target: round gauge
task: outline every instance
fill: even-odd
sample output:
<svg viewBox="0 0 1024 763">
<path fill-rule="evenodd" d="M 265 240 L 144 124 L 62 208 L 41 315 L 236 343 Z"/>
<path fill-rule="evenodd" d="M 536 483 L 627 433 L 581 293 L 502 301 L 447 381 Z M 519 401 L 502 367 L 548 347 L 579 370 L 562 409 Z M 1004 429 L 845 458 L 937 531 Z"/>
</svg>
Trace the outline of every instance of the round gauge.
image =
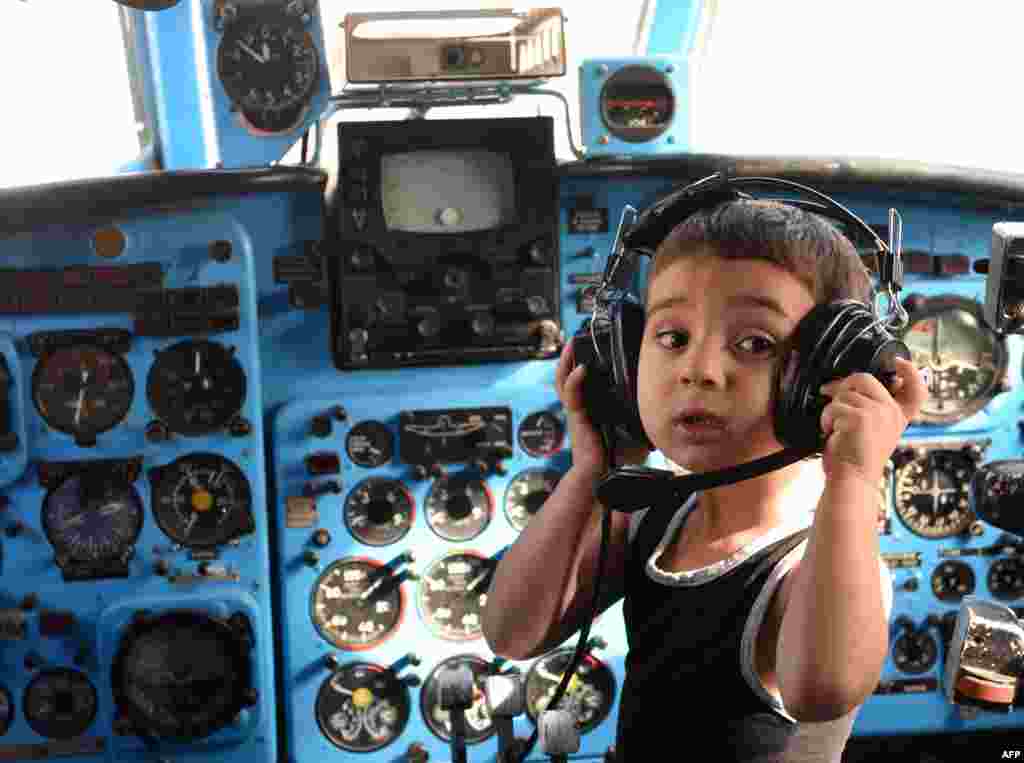
<svg viewBox="0 0 1024 763">
<path fill-rule="evenodd" d="M 321 685 L 316 702 L 316 717 L 321 730 L 331 743 L 343 750 L 363 753 L 375 751 L 388 745 L 402 734 L 411 716 L 411 702 L 406 685 L 389 669 L 376 664 L 357 662 L 342 666 Z"/>
<path fill-rule="evenodd" d="M 43 528 L 58 557 L 65 557 L 68 562 L 88 565 L 114 560 L 126 563 L 132 554 L 143 524 L 144 509 L 140 497 L 130 484 L 88 475 L 72 475 L 48 493 L 43 503 L 42 514 Z"/>
<path fill-rule="evenodd" d="M 676 98 L 672 85 L 664 73 L 649 65 L 631 65 L 623 67 L 610 76 L 602 88 L 599 98 L 601 117 L 609 132 L 624 141 L 635 143 L 649 141 L 663 134 L 671 125 L 674 115 Z"/>
<path fill-rule="evenodd" d="M 232 462 L 215 453 L 194 453 L 182 457 L 163 467 L 156 467 L 150 471 L 152 490 L 152 507 L 157 524 L 165 534 L 177 543 L 189 548 L 208 548 L 218 546 L 254 530 L 250 485 L 243 472 Z"/>
<path fill-rule="evenodd" d="M 358 484 L 347 497 L 343 509 L 343 515 L 346 526 L 357 540 L 370 546 L 385 546 L 396 542 L 405 536 L 412 527 L 415 515 L 414 500 L 410 492 L 400 481 L 382 478 L 370 478 Z"/>
<path fill-rule="evenodd" d="M 467 473 L 444 477 L 437 480 L 432 485 L 425 502 L 426 515 L 428 524 L 435 533 L 444 539 L 455 542 L 464 542 L 475 538 L 483 532 L 490 522 L 493 510 L 493 502 L 490 492 L 484 482 L 471 476 Z"/>
<path fill-rule="evenodd" d="M 42 357 L 35 368 L 32 381 L 33 400 L 39 413 L 49 426 L 85 441 L 91 441 L 95 435 L 108 431 L 121 422 L 129 411 L 134 395 L 134 379 L 129 365 L 121 355 L 92 345 L 81 345 L 58 349 Z"/>
<path fill-rule="evenodd" d="M 981 306 L 972 301 L 956 297 L 945 297 L 925 302 L 925 307 L 912 313 L 902 338 L 910 350 L 915 365 L 930 372 L 928 396 L 921 409 L 918 421 L 929 424 L 950 424 L 962 420 L 984 408 L 997 393 L 1008 364 L 1008 353 L 1004 342 L 985 325 Z"/>
<path fill-rule="evenodd" d="M 518 532 L 524 530 L 533 515 L 537 513 L 555 489 L 561 477 L 558 472 L 542 469 L 527 469 L 517 474 L 508 484 L 504 499 L 504 511 L 509 522 Z"/>
<path fill-rule="evenodd" d="M 957 561 L 947 561 L 938 565 L 932 575 L 931 580 L 933 594 L 941 601 L 950 602 L 958 602 L 964 597 L 972 594 L 975 589 L 975 575 L 970 566 L 963 562 Z"/>
<path fill-rule="evenodd" d="M 233 722 L 242 709 L 255 703 L 255 693 L 252 687 L 250 659 L 252 636 L 247 619 L 238 614 L 226 622 L 198 612 L 178 610 L 136 619 L 122 636 L 112 665 L 111 678 L 115 702 L 137 731 L 160 738 L 191 740 L 205 737 Z"/>
<path fill-rule="evenodd" d="M 936 662 L 938 655 L 938 646 L 936 641 L 930 633 L 924 633 L 913 632 L 901 635 L 895 642 L 893 648 L 893 661 L 898 670 L 910 674 L 920 674 L 929 670 Z"/>
<path fill-rule="evenodd" d="M 186 436 L 204 435 L 224 428 L 241 409 L 246 397 L 246 377 L 242 367 L 234 355 L 234 350 L 218 343 L 204 340 L 188 340 L 157 352 L 155 362 L 148 375 L 147 392 L 149 403 L 156 415 L 172 430 Z"/>
<path fill-rule="evenodd" d="M 68 739 L 81 735 L 92 723 L 97 713 L 98 697 L 96 690 L 86 675 L 78 671 L 65 668 L 44 670 L 34 677 L 25 689 L 22 702 L 25 721 L 40 736 L 56 739 Z"/>
<path fill-rule="evenodd" d="M 485 690 L 487 676 L 494 674 L 491 665 L 482 658 L 474 655 L 457 655 L 444 660 L 434 668 L 422 686 L 420 698 L 422 716 L 432 732 L 445 742 L 452 739 L 451 712 L 440 707 L 439 694 L 440 687 L 439 676 L 442 670 L 458 668 L 464 665 L 468 667 L 473 677 L 473 700 L 471 705 L 465 712 L 466 744 L 474 744 L 482 742 L 494 734 L 495 728 L 487 706 Z"/>
<path fill-rule="evenodd" d="M 0 736 L 7 733 L 14 719 L 14 706 L 12 697 L 9 690 L 4 686 L 0 684 Z"/>
<path fill-rule="evenodd" d="M 530 414 L 523 419 L 519 426 L 517 434 L 519 444 L 525 452 L 534 457 L 548 457 L 559 451 L 562 446 L 565 430 L 561 420 L 555 414 L 543 411 Z"/>
<path fill-rule="evenodd" d="M 300 23 L 274 19 L 237 23 L 227 27 L 218 47 L 217 57 L 218 75 L 226 92 L 236 106 L 249 114 L 293 112 L 310 101 L 319 78 L 319 57 L 313 38 Z"/>
<path fill-rule="evenodd" d="M 970 506 L 969 486 L 976 464 L 971 457 L 960 451 L 935 449 L 912 459 L 897 468 L 895 478 L 895 511 L 908 529 L 919 536 L 932 539 L 946 538 L 965 532 L 974 520 L 974 514 Z"/>
<path fill-rule="evenodd" d="M 585 733 L 597 727 L 609 714 L 614 700 L 616 689 L 614 675 L 603 663 L 591 654 L 584 654 L 576 673 L 570 680 L 558 707 L 573 712 L 579 732 Z M 546 710 L 574 655 L 575 647 L 556 650 L 538 659 L 529 671 L 526 681 L 526 708 L 528 716 L 535 724 L 539 715 Z"/>
<path fill-rule="evenodd" d="M 1024 593 L 1024 562 L 1018 557 L 1008 557 L 997 560 L 991 565 L 987 579 L 987 584 L 990 592 L 997 598 L 1004 600 L 1010 600 L 1020 598 Z"/>
<path fill-rule="evenodd" d="M 421 616 L 436 637 L 453 641 L 469 641 L 482 637 L 481 613 L 486 603 L 489 586 L 497 565 L 496 561 L 472 551 L 451 552 L 432 563 L 422 576 L 418 590 L 418 604 Z"/>
<path fill-rule="evenodd" d="M 351 651 L 360 651 L 376 647 L 396 632 L 402 620 L 405 601 L 398 578 L 382 563 L 366 559 L 349 559 L 333 562 L 318 578 L 312 593 L 311 614 L 314 624 L 322 637 L 335 646 Z"/>
<path fill-rule="evenodd" d="M 346 451 L 351 461 L 356 464 L 368 468 L 376 468 L 389 463 L 393 455 L 393 437 L 390 429 L 382 422 L 370 420 L 361 422 L 351 429 L 346 438 Z"/>
</svg>

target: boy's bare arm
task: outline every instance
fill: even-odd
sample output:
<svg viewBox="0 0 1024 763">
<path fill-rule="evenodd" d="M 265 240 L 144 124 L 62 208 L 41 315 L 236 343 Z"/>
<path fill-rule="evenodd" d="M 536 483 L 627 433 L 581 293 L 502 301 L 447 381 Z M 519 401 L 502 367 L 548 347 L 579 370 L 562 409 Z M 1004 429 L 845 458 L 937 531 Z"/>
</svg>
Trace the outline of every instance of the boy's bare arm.
<svg viewBox="0 0 1024 763">
<path fill-rule="evenodd" d="M 782 591 L 784 611 L 776 653 L 776 676 L 786 710 L 800 721 L 825 721 L 838 718 L 865 701 L 877 686 L 888 649 L 888 628 L 881 585 L 876 511 L 877 488 L 856 475 L 836 473 L 829 479 L 817 507 L 805 554 L 797 566 L 787 574 Z"/>
</svg>

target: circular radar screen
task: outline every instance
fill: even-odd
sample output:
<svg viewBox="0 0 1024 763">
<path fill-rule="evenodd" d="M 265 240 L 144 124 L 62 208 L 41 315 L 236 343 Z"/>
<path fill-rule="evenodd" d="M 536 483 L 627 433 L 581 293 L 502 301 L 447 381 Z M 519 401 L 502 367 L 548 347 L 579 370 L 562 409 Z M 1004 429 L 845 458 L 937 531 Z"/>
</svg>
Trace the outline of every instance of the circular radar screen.
<svg viewBox="0 0 1024 763">
<path fill-rule="evenodd" d="M 487 592 L 497 565 L 496 561 L 470 550 L 450 553 L 431 564 L 421 577 L 418 590 L 418 605 L 421 616 L 436 637 L 453 641 L 468 641 L 482 637 L 481 615 L 487 600 Z"/>
<path fill-rule="evenodd" d="M 407 688 L 391 670 L 376 664 L 358 662 L 342 666 L 321 685 L 316 702 L 316 717 L 321 730 L 331 743 L 343 750 L 363 753 L 375 751 L 388 745 L 402 734 L 411 716 L 411 702 Z"/>
<path fill-rule="evenodd" d="M 24 691 L 23 706 L 26 723 L 40 736 L 56 739 L 68 739 L 83 734 L 93 721 L 97 713 L 98 701 L 97 692 L 87 676 L 81 672 L 69 669 L 60 668 L 42 671 L 32 679 Z"/>
<path fill-rule="evenodd" d="M 370 546 L 385 546 L 396 542 L 405 536 L 411 528 L 414 520 L 414 500 L 411 494 L 400 481 L 382 478 L 370 478 L 358 484 L 350 493 L 346 499 L 343 510 L 345 524 L 356 539 Z"/>
<path fill-rule="evenodd" d="M 540 509 L 554 491 L 561 477 L 559 473 L 552 470 L 538 469 L 528 469 L 518 473 L 507 485 L 504 500 L 504 510 L 509 523 L 520 532 L 525 529 L 530 520 Z"/>
<path fill-rule="evenodd" d="M 404 599 L 399 580 L 385 564 L 368 559 L 343 559 L 335 562 L 325 569 L 317 581 L 312 594 L 311 611 L 312 619 L 321 636 L 336 647 L 351 651 L 360 651 L 375 647 L 391 636 L 400 625 L 404 609 Z"/>
<path fill-rule="evenodd" d="M 129 365 L 121 355 L 92 345 L 80 345 L 58 349 L 43 356 L 35 367 L 32 382 L 33 399 L 36 409 L 50 427 L 74 436 L 79 440 L 90 442 L 98 434 L 108 431 L 120 423 L 128 413 L 134 396 L 134 379 Z"/>
<path fill-rule="evenodd" d="M 72 563 L 91 565 L 111 561 L 128 562 L 142 528 L 144 512 L 141 500 L 134 488 L 129 484 L 95 476 L 74 475 L 69 477 L 48 493 L 43 503 L 42 516 L 43 528 L 58 557 Z"/>
<path fill-rule="evenodd" d="M 574 713 L 578 730 L 583 734 L 594 729 L 608 716 L 615 697 L 616 686 L 613 674 L 602 662 L 590 654 L 584 654 L 576 673 L 570 680 L 559 707 Z M 554 651 L 537 660 L 527 675 L 526 686 L 527 714 L 535 724 L 539 715 L 546 710 L 575 652 L 574 647 Z"/>
<path fill-rule="evenodd" d="M 254 531 L 250 485 L 244 474 L 234 463 L 214 453 L 194 453 L 178 459 L 163 467 L 154 467 L 149 474 L 152 487 L 152 505 L 156 522 L 163 532 L 176 543 L 189 548 L 209 548 L 221 545 L 241 536 Z"/>
<path fill-rule="evenodd" d="M 188 340 L 159 351 L 147 379 L 147 396 L 151 407 L 158 417 L 172 430 L 186 436 L 198 436 L 221 430 L 242 409 L 246 396 L 246 376 L 233 351 L 218 343 L 202 340 Z"/>
<path fill-rule="evenodd" d="M 458 655 L 442 661 L 432 670 L 421 689 L 421 711 L 423 718 L 432 732 L 444 741 L 451 741 L 452 735 L 451 713 L 441 707 L 439 699 L 440 682 L 439 677 L 441 671 L 466 665 L 473 676 L 473 700 L 471 705 L 465 712 L 466 744 L 482 743 L 496 732 L 487 706 L 485 690 L 487 676 L 494 674 L 491 665 L 482 658 L 474 655 Z"/>
<path fill-rule="evenodd" d="M 218 48 L 217 57 L 218 76 L 227 94 L 237 107 L 260 123 L 255 125 L 267 129 L 284 129 L 295 123 L 312 98 L 319 76 L 319 56 L 313 39 L 300 22 L 274 18 L 233 24 L 226 28 Z"/>
<path fill-rule="evenodd" d="M 449 541 L 462 542 L 470 540 L 481 534 L 489 524 L 493 510 L 493 499 L 485 483 L 468 472 L 439 478 L 432 485 L 425 502 L 425 507 L 428 524 L 437 535 Z"/>
<path fill-rule="evenodd" d="M 172 611 L 158 616 L 136 620 L 122 636 L 112 666 L 112 685 L 116 704 L 138 731 L 160 738 L 187 740 L 203 738 L 231 723 L 243 708 L 254 704 L 251 682 L 250 656 L 252 635 L 244 618 L 234 625 L 198 612 Z"/>
</svg>

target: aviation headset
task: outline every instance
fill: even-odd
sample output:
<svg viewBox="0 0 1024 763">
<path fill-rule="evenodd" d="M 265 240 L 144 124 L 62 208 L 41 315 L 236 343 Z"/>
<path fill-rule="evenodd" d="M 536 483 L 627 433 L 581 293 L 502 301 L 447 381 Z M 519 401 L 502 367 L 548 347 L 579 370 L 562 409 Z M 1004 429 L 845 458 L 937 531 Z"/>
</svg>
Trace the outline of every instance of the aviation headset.
<svg viewBox="0 0 1024 763">
<path fill-rule="evenodd" d="M 587 366 L 583 392 L 586 410 L 595 426 L 619 439 L 653 448 L 641 424 L 637 400 L 637 372 L 645 319 L 645 308 L 629 289 L 638 256 L 653 257 L 659 245 L 676 226 L 699 211 L 710 209 L 729 201 L 753 199 L 744 189 L 753 186 L 771 186 L 808 195 L 813 199 L 774 199 L 842 223 L 842 229 L 862 233 L 873 246 L 881 285 L 889 299 L 889 315 L 880 318 L 877 310 L 878 292 L 872 288 L 871 305 L 850 298 L 816 305 L 798 324 L 775 369 L 773 381 L 773 417 L 775 433 L 794 461 L 823 450 L 825 438 L 820 429 L 820 417 L 826 402 L 816 393 L 821 384 L 859 372 L 870 372 L 886 384 L 892 379 L 891 360 L 897 356 L 910 360 L 909 348 L 890 331 L 904 328 L 909 318 L 895 295 L 902 288 L 901 223 L 895 208 L 890 210 L 890 244 L 883 243 L 873 229 L 835 200 L 807 186 L 774 177 L 728 177 L 719 172 L 668 194 L 640 213 L 632 225 L 625 221 L 634 208 L 627 207 L 594 302 L 594 311 L 573 338 L 574 361 Z"/>
</svg>

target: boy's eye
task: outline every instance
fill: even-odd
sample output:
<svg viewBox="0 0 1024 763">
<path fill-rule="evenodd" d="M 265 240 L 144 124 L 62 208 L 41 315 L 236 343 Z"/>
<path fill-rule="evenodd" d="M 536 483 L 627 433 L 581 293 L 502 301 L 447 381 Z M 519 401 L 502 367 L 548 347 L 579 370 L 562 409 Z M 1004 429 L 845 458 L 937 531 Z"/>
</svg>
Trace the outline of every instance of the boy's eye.
<svg viewBox="0 0 1024 763">
<path fill-rule="evenodd" d="M 775 342 L 769 338 L 761 335 L 752 335 L 745 338 L 739 343 L 742 346 L 745 342 L 748 346 L 744 349 L 755 354 L 763 354 L 772 350 L 775 346 Z"/>
<path fill-rule="evenodd" d="M 669 330 L 657 332 L 656 338 L 661 346 L 667 349 L 677 349 L 681 347 L 685 344 L 687 337 L 684 332 Z"/>
</svg>

